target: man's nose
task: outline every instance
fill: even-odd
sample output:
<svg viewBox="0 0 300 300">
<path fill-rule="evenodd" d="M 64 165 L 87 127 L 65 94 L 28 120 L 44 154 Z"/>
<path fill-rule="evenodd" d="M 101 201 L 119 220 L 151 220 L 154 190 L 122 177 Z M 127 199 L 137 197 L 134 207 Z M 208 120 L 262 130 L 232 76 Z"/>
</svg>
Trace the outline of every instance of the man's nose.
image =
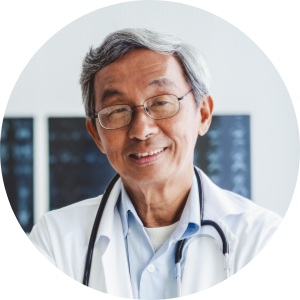
<svg viewBox="0 0 300 300">
<path fill-rule="evenodd" d="M 155 122 L 155 120 L 149 117 L 145 111 L 143 106 L 137 106 L 132 110 L 134 110 L 133 114 L 132 119 L 129 125 L 130 126 L 129 133 L 128 131 L 129 138 L 134 139 L 145 140 L 155 135 L 159 132 L 159 128 Z"/>
</svg>

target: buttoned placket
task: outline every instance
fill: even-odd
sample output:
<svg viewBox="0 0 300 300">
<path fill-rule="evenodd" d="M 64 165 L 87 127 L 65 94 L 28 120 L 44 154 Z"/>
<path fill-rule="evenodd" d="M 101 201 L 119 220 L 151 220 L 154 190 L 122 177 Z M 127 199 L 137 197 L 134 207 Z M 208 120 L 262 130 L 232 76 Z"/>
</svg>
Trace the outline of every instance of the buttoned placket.
<svg viewBox="0 0 300 300">
<path fill-rule="evenodd" d="M 175 257 L 176 243 L 188 228 L 190 218 L 193 214 L 192 220 L 199 223 L 200 215 L 195 216 L 192 210 L 199 204 L 195 202 L 192 209 L 188 204 L 188 208 L 180 221 L 178 226 L 172 234 L 168 241 L 163 244 L 159 250 L 155 253 L 148 235 L 145 230 L 123 186 L 122 195 L 123 205 L 122 209 L 124 237 L 127 250 L 128 265 L 130 269 L 132 288 L 134 298 L 140 298 L 155 299 L 159 296 L 165 298 L 172 298 L 177 296 L 174 257 Z M 194 186 L 193 196 L 198 203 L 196 182 L 196 191 Z M 167 283 L 162 285 L 162 280 Z M 193 232 L 193 229 L 188 232 Z"/>
</svg>

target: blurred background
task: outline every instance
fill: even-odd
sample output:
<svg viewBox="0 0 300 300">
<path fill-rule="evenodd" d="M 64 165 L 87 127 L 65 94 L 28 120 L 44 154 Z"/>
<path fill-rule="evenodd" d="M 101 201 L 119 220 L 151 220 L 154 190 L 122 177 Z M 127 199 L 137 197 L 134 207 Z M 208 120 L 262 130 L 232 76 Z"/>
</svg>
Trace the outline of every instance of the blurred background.
<svg viewBox="0 0 300 300">
<path fill-rule="evenodd" d="M 215 102 L 215 109 L 211 128 L 205 136 L 198 139 L 195 151 L 195 163 L 220 187 L 235 192 L 264 207 L 284 216 L 291 200 L 297 178 L 299 159 L 299 145 L 297 123 L 291 100 L 283 82 L 273 65 L 264 54 L 247 36 L 225 21 L 205 11 L 178 3 L 154 1 L 143 1 L 124 3 L 107 7 L 84 16 L 62 29 L 40 48 L 30 61 L 18 79 L 7 106 L 1 132 L 1 167 L 5 188 L 14 213 L 25 232 L 30 232 L 32 227 L 44 213 L 102 193 L 110 179 L 115 173 L 105 157 L 98 149 L 86 131 L 83 105 L 81 103 L 81 92 L 78 84 L 82 60 L 91 45 L 99 45 L 107 34 L 113 31 L 128 27 L 145 27 L 165 31 L 177 36 L 201 50 L 205 57 L 212 75 L 211 94 Z"/>
</svg>

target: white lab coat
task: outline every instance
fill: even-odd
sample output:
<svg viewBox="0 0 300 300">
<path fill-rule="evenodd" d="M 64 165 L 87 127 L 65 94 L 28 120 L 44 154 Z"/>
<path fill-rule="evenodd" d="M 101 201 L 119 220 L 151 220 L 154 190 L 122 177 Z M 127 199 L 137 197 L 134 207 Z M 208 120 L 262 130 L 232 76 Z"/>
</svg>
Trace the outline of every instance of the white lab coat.
<svg viewBox="0 0 300 300">
<path fill-rule="evenodd" d="M 234 274 L 250 262 L 265 245 L 279 225 L 281 218 L 274 213 L 260 207 L 248 200 L 231 192 L 220 189 L 201 171 L 199 171 L 203 183 L 204 199 L 204 219 L 215 221 L 223 230 L 229 243 L 230 275 Z M 83 201 L 58 210 L 49 212 L 42 217 L 34 227 L 30 235 L 30 239 L 43 255 L 59 269 L 77 281 L 82 282 L 89 239 L 97 210 L 102 197 L 103 196 Z M 121 220 L 116 203 L 121 187 L 120 179 L 112 190 L 102 217 L 95 244 L 89 283 L 90 287 L 103 292 L 117 296 L 132 298 L 132 292 Z M 210 287 L 225 279 L 221 238 L 212 226 L 205 226 L 200 229 L 200 233 L 188 241 L 188 246 L 183 254 L 184 268 L 182 279 L 182 295 L 188 295 Z"/>
</svg>

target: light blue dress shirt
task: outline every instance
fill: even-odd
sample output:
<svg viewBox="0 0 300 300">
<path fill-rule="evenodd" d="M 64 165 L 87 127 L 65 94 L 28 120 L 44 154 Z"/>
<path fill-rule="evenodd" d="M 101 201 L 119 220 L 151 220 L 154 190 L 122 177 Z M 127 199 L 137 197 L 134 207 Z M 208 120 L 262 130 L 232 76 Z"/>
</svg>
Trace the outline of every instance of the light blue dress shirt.
<svg viewBox="0 0 300 300">
<path fill-rule="evenodd" d="M 122 187 L 122 196 L 118 207 L 121 219 L 126 248 L 131 280 L 133 295 L 134 299 L 161 299 L 177 297 L 177 287 L 175 275 L 175 258 L 176 244 L 178 240 L 189 238 L 196 234 L 200 228 L 200 209 L 197 180 L 195 174 L 194 176 L 191 189 L 184 209 L 180 221 L 168 240 L 155 252 L 149 238 L 139 217 L 132 203 L 129 198 L 123 184 Z M 182 267 L 182 274 L 184 271 L 184 261 Z"/>
</svg>

